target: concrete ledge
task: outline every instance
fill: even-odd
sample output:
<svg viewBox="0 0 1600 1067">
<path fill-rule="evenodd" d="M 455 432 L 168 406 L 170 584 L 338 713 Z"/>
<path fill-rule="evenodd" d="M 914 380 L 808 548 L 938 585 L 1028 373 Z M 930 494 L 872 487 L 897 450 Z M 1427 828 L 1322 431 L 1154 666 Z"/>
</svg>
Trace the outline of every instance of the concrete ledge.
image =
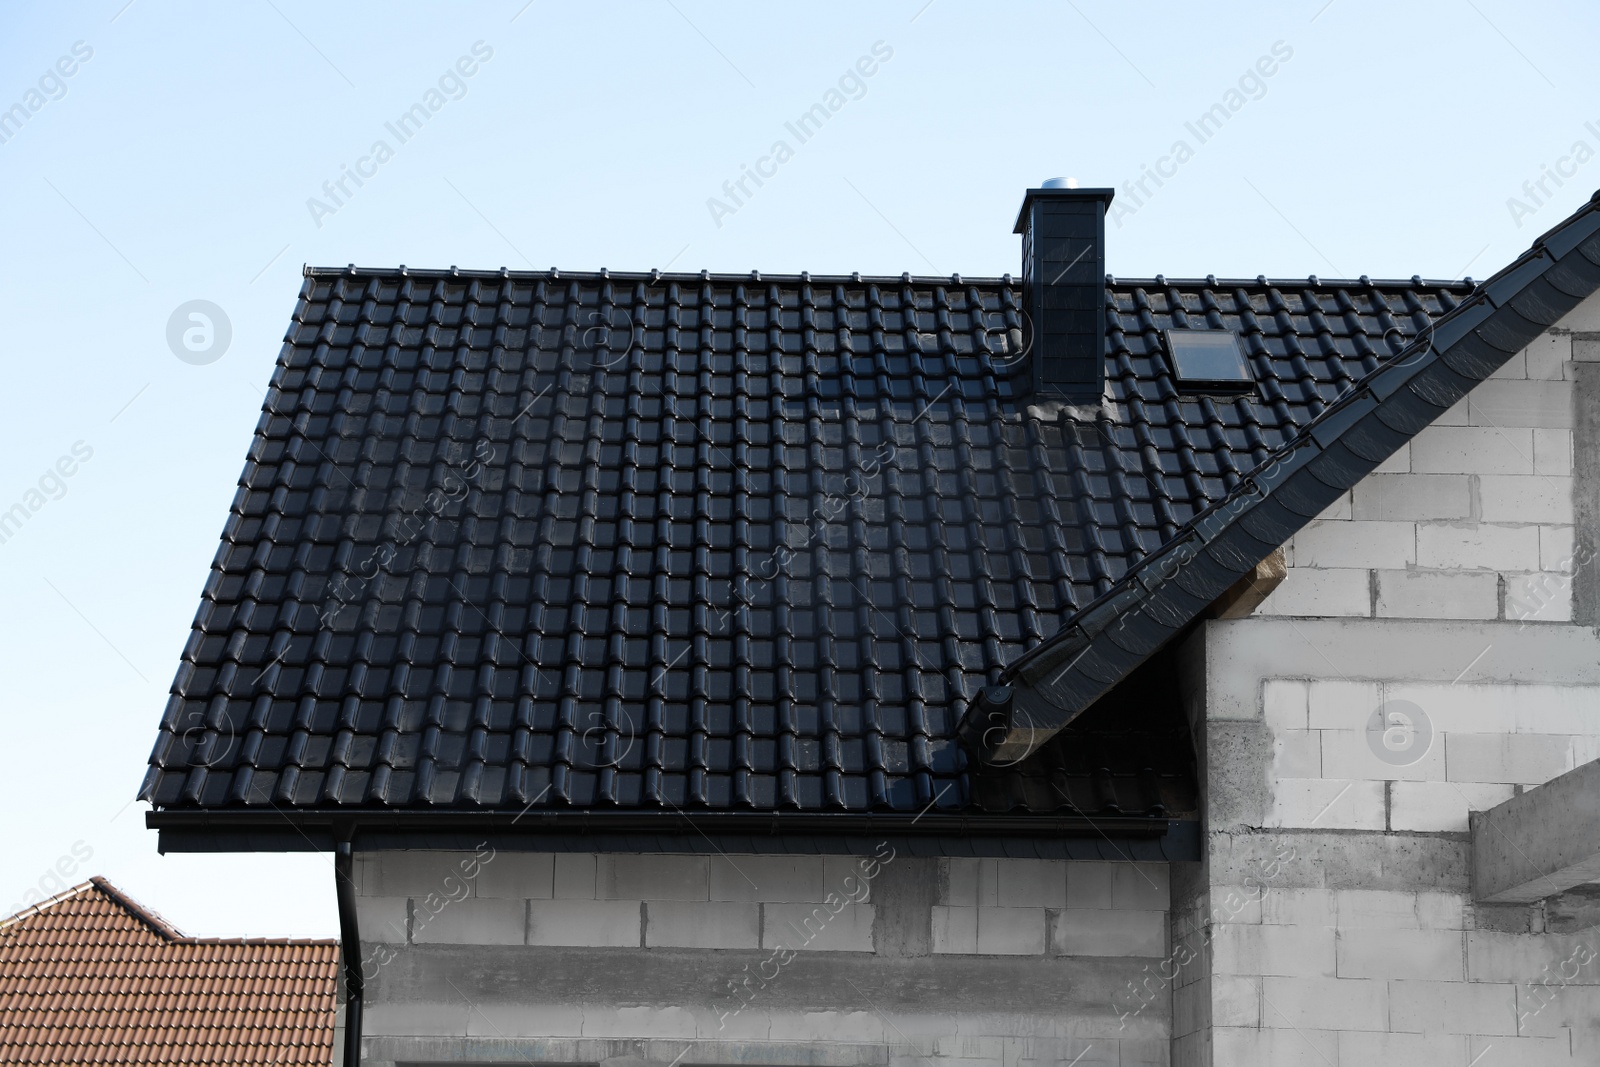
<svg viewBox="0 0 1600 1067">
<path fill-rule="evenodd" d="M 819 1012 L 796 1016 L 778 1016 L 752 1028 L 741 1015 L 719 1031 L 710 1012 L 700 1021 L 703 1031 L 696 1037 L 511 1035 L 375 1037 L 363 1041 L 362 1067 L 392 1067 L 396 1064 L 608 1064 L 617 1067 L 670 1067 L 672 1063 L 721 1064 L 733 1067 L 898 1067 L 979 1067 L 1006 1062 L 1087 1067 L 1154 1067 L 1168 1063 L 1166 1038 L 1132 1037 L 1133 1026 L 1119 1032 L 1114 1018 L 1109 1027 L 1086 1035 L 1065 1032 L 1060 1019 L 1012 1015 L 992 1018 L 997 1033 L 976 1036 L 956 1035 L 952 1016 L 896 1017 L 894 1023 L 875 1022 L 883 1037 L 869 1040 L 874 1015 Z"/>
<path fill-rule="evenodd" d="M 1351 678 L 1421 683 L 1519 682 L 1564 685 L 1600 685 L 1600 636 L 1586 625 L 1525 626 L 1513 621 L 1420 621 L 1381 619 L 1276 619 L 1257 616 L 1246 619 L 1208 622 L 1193 641 L 1203 650 L 1203 677 L 1210 693 L 1209 719 L 1260 721 L 1262 678 L 1326 678 L 1335 673 Z"/>
<path fill-rule="evenodd" d="M 1472 818 L 1472 883 L 1474 899 L 1484 903 L 1531 903 L 1588 882 L 1600 881 L 1600 760 L 1581 766 Z"/>
<path fill-rule="evenodd" d="M 545 1036 L 534 1037 L 474 1036 L 464 1037 L 373 1037 L 363 1042 L 362 1067 L 389 1067 L 397 1063 L 495 1063 L 558 1064 L 614 1062 L 654 1067 L 666 1067 L 677 1057 L 705 1062 L 761 1067 L 771 1064 L 807 1063 L 811 1067 L 888 1067 L 896 1047 L 888 1043 L 862 1044 L 841 1041 L 788 1043 L 764 1040 L 703 1040 L 699 1041 Z"/>
<path fill-rule="evenodd" d="M 1470 860 L 1466 836 L 1379 833 L 1353 834 L 1347 831 L 1282 830 L 1211 834 L 1209 839 L 1211 876 L 1215 885 L 1264 886 L 1281 889 L 1384 890 L 1403 892 L 1427 891 L 1465 893 L 1468 887 Z"/>
<path fill-rule="evenodd" d="M 803 1013 L 875 1008 L 908 1030 L 910 1018 L 933 1011 L 952 1021 L 956 1007 L 965 1029 L 981 1034 L 990 1023 L 1015 1025 L 1019 1016 L 1046 1020 L 1038 1030 L 999 1029 L 1001 1033 L 1119 1034 L 1125 1038 L 1166 1038 L 1168 1030 L 1167 1012 L 1152 1009 L 1129 1019 L 1122 1030 L 1114 997 L 1155 970 L 1149 958 L 943 955 L 887 960 L 864 953 L 796 953 L 740 1017 L 742 1022 L 788 1012 Z M 705 1012 L 715 1031 L 718 1011 L 737 1005 L 728 983 L 759 971 L 772 950 L 640 950 L 503 946 L 423 945 L 400 953 L 368 982 L 368 1005 L 388 1005 L 386 1029 L 371 1034 L 404 1032 L 406 1011 L 434 1004 L 441 1016 L 434 1024 L 422 1013 L 413 1032 L 466 1033 L 468 1003 L 562 1006 L 625 1005 L 681 1008 Z"/>
</svg>

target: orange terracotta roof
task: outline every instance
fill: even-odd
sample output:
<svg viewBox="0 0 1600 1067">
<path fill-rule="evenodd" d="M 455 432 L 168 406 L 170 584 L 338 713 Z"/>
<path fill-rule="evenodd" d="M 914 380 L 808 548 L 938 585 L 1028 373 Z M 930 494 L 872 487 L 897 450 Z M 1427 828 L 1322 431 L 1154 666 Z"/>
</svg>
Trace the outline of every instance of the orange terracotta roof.
<svg viewBox="0 0 1600 1067">
<path fill-rule="evenodd" d="M 228 1064 L 329 1065 L 333 1056 L 338 948 L 332 940 L 191 939 L 99 877 L 0 922 L 0 1064 Z"/>
</svg>

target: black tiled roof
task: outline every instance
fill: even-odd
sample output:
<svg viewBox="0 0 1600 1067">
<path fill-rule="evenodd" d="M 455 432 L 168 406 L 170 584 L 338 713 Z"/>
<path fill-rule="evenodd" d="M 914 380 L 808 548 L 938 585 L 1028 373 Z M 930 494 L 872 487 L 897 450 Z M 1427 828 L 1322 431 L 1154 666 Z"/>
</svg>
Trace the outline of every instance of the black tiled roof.
<svg viewBox="0 0 1600 1067">
<path fill-rule="evenodd" d="M 1089 713 L 1020 767 L 977 770 L 955 732 L 970 699 L 1263 463 L 1347 389 L 1473 292 L 1472 284 L 1412 281 L 1107 280 L 1108 405 L 1099 410 L 1030 402 L 1018 288 L 1008 279 L 723 276 L 373 270 L 309 269 L 141 792 L 160 812 L 305 810 L 1073 813 L 1170 817 L 1194 810 L 1193 766 L 1179 719 Z M 1248 395 L 1180 395 L 1161 351 L 1159 330 L 1193 324 L 1238 331 L 1259 385 Z"/>
</svg>

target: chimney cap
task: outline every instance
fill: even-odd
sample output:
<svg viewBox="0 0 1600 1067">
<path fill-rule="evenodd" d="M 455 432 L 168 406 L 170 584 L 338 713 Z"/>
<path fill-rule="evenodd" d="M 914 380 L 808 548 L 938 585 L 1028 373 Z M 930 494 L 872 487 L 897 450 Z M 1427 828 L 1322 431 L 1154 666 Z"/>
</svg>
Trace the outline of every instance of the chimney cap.
<svg viewBox="0 0 1600 1067">
<path fill-rule="evenodd" d="M 1041 184 L 1041 188 L 1046 189 L 1077 189 L 1079 184 L 1077 179 L 1073 177 L 1057 177 L 1044 180 Z"/>
<path fill-rule="evenodd" d="M 1027 189 L 1013 232 L 1017 234 L 1025 233 L 1025 223 L 1030 206 L 1036 198 L 1079 201 L 1098 200 L 1107 206 L 1114 199 L 1115 189 L 1107 187 L 1083 188 L 1051 185 L 1057 181 L 1071 181 L 1075 179 L 1050 179 L 1042 187 Z"/>
</svg>

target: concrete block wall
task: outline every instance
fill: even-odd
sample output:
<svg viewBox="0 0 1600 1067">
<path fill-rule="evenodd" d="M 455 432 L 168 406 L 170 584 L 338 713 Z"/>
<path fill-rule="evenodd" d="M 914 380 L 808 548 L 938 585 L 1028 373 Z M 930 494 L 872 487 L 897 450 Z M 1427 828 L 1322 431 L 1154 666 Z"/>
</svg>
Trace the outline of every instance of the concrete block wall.
<svg viewBox="0 0 1600 1067">
<path fill-rule="evenodd" d="M 1055 860 L 942 859 L 937 902 L 932 909 L 932 947 L 934 954 L 981 954 L 1132 957 L 1160 958 L 1166 952 L 1169 880 L 1167 864 L 1128 862 L 1071 862 Z"/>
<path fill-rule="evenodd" d="M 1414 438 L 1292 538 L 1286 549 L 1288 575 L 1257 613 L 1281 616 L 1560 621 L 1573 619 L 1574 581 L 1581 559 L 1575 538 L 1575 435 L 1580 408 L 1600 402 L 1579 386 L 1579 365 L 1600 355 L 1600 351 L 1572 332 L 1600 309 L 1593 299 L 1512 358 L 1509 363 Z"/>
<path fill-rule="evenodd" d="M 1028 1062 L 1126 1067 L 1169 1063 L 1170 995 L 1132 997 L 1145 971 L 1167 954 L 1169 875 L 1167 864 L 1007 859 L 924 859 L 898 855 L 885 843 L 873 857 L 498 853 L 487 844 L 471 852 L 390 851 L 358 854 L 355 874 L 368 987 L 363 1035 L 368 1067 L 399 1062 L 596 1062 L 620 1057 L 721 1064 L 881 1064 L 1019 1067 Z"/>
<path fill-rule="evenodd" d="M 1256 906 L 1230 915 L 1218 908 L 1205 935 L 1211 949 L 1206 971 L 1181 988 L 1175 1024 L 1174 1065 L 1362 1067 L 1373 1061 L 1456 1067 L 1513 1067 L 1600 1063 L 1600 941 L 1591 922 L 1570 933 L 1551 927 L 1539 908 L 1473 907 L 1465 891 L 1357 888 L 1361 885 L 1405 885 L 1404 867 L 1385 868 L 1357 844 L 1355 860 L 1339 871 L 1322 862 L 1290 862 L 1278 876 L 1281 885 L 1211 888 L 1212 900 L 1232 892 L 1249 896 Z M 1420 882 L 1441 872 L 1417 871 Z M 1510 919 L 1516 930 L 1500 929 Z"/>
<path fill-rule="evenodd" d="M 1544 783 L 1578 765 L 1600 757 L 1600 698 L 1591 687 L 1482 683 L 1428 684 L 1346 677 L 1334 679 L 1269 679 L 1263 682 L 1261 701 L 1271 756 L 1272 795 L 1262 826 L 1280 827 L 1465 833 L 1469 810 L 1487 810 L 1523 789 Z"/>
<path fill-rule="evenodd" d="M 1212 623 L 1183 650 L 1184 676 L 1197 693 L 1189 708 L 1205 769 L 1206 859 L 1173 869 L 1173 1062 L 1177 1067 L 1364 1066 L 1370 1062 L 1483 1067 L 1600 1063 L 1600 895 L 1579 891 L 1532 906 L 1473 904 L 1466 816 L 1600 755 L 1600 637 L 1586 626 L 1531 627 L 1508 621 L 1459 622 L 1255 618 Z M 1407 715 L 1406 726 L 1385 742 L 1390 710 Z"/>
</svg>

